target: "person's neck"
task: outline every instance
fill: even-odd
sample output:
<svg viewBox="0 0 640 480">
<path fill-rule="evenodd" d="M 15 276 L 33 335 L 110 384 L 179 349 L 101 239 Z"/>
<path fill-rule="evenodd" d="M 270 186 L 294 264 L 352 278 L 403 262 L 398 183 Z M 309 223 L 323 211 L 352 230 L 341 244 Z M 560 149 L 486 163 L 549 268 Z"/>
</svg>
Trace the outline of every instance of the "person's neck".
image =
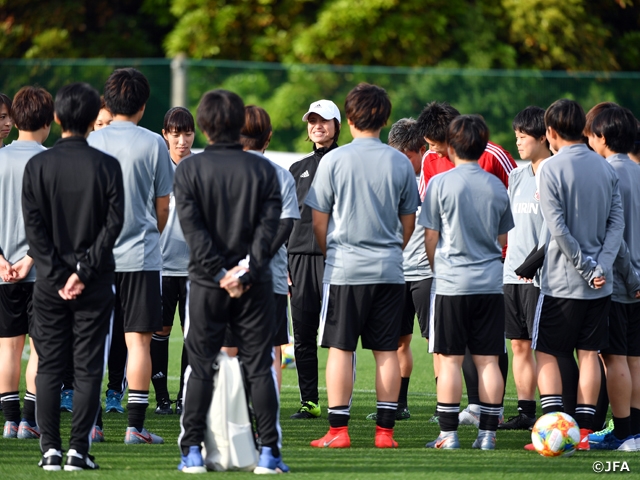
<svg viewBox="0 0 640 480">
<path fill-rule="evenodd" d="M 189 150 L 188 154 L 184 155 L 185 156 L 180 157 L 171 153 L 170 154 L 171 159 L 173 163 L 177 165 L 178 164 L 185 158 L 190 155 L 191 155 L 191 150 Z"/>
<path fill-rule="evenodd" d="M 354 139 L 359 138 L 379 138 L 380 136 L 381 128 L 380 130 L 372 131 L 366 130 L 364 131 L 358 130 L 354 127 L 353 127 L 351 132 Z"/>
<path fill-rule="evenodd" d="M 331 140 L 324 143 L 315 143 L 316 150 L 317 149 L 325 148 L 327 149 L 331 147 L 333 145 L 334 141 L 332 138 Z"/>
<path fill-rule="evenodd" d="M 531 164 L 534 175 L 537 173 L 537 170 L 540 164 L 543 160 L 548 158 L 552 155 L 550 151 L 545 149 L 545 150 L 533 156 L 531 160 Z"/>
<path fill-rule="evenodd" d="M 462 165 L 473 164 L 478 164 L 477 160 L 470 160 L 462 159 L 455 157 L 453 159 L 449 158 L 454 164 L 457 167 Z"/>
<path fill-rule="evenodd" d="M 43 128 L 36 131 L 23 131 L 19 130 L 17 141 L 34 141 L 40 144 L 42 144 L 48 135 L 48 130 L 46 133 Z"/>
<path fill-rule="evenodd" d="M 557 140 L 556 141 L 556 151 L 558 151 L 562 148 L 568 146 L 582 144 L 584 143 L 580 140 L 567 140 L 562 138 L 558 136 Z"/>
<path fill-rule="evenodd" d="M 117 121 L 130 122 L 135 124 L 137 126 L 143 116 L 139 112 L 131 116 L 119 114 L 113 115 L 113 121 Z"/>
</svg>

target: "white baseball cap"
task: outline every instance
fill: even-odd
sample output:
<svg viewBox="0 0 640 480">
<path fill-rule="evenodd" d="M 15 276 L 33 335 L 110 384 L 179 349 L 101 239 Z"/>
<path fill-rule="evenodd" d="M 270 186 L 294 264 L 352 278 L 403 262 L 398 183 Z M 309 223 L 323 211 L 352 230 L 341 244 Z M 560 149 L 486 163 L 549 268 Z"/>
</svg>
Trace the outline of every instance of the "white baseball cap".
<svg viewBox="0 0 640 480">
<path fill-rule="evenodd" d="M 311 103 L 308 111 L 302 118 L 302 122 L 306 122 L 310 114 L 315 113 L 322 117 L 322 118 L 326 120 L 337 119 L 340 124 L 341 122 L 341 117 L 340 112 L 338 108 L 335 103 L 329 100 L 322 99 L 318 101 Z"/>
</svg>

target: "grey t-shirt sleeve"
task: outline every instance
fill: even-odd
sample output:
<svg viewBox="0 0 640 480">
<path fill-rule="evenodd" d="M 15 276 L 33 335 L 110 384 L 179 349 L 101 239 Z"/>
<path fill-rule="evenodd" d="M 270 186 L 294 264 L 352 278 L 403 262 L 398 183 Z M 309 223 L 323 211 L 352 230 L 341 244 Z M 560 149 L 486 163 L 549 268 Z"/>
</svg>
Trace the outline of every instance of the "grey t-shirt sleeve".
<svg viewBox="0 0 640 480">
<path fill-rule="evenodd" d="M 399 215 L 409 215 L 415 213 L 419 205 L 419 197 L 417 185 L 415 178 L 415 172 L 411 171 L 410 166 L 406 170 L 406 176 L 400 199 L 399 211 Z"/>
<path fill-rule="evenodd" d="M 624 238 L 621 243 L 619 251 L 613 265 L 623 281 L 628 295 L 633 298 L 635 296 L 635 292 L 640 290 L 640 277 L 631 264 L 630 252 Z"/>
<path fill-rule="evenodd" d="M 437 177 L 433 177 L 428 184 L 424 202 L 422 206 L 418 221 L 418 223 L 426 228 L 437 231 L 441 231 L 441 220 L 439 207 L 438 190 L 439 179 Z"/>
<path fill-rule="evenodd" d="M 507 197 L 506 201 L 505 208 L 502 215 L 500 219 L 499 227 L 498 231 L 500 235 L 508 233 L 511 229 L 515 227 L 515 225 L 511 211 L 509 199 Z"/>
<path fill-rule="evenodd" d="M 295 181 L 291 173 L 284 169 L 280 169 L 279 176 L 280 174 L 282 185 L 281 191 L 282 197 L 282 210 L 280 218 L 284 219 L 288 218 L 293 219 L 300 219 L 300 215 L 296 192 L 295 185 Z"/>
<path fill-rule="evenodd" d="M 331 163 L 328 158 L 328 154 L 320 163 L 310 189 L 305 200 L 305 204 L 318 211 L 325 213 L 331 213 L 334 203 L 334 191 L 332 183 L 332 174 Z"/>
<path fill-rule="evenodd" d="M 561 194 L 562 195 L 561 189 L 554 178 L 550 175 L 548 169 L 537 172 L 540 176 L 540 203 L 544 218 L 551 236 L 556 242 L 563 255 L 573 264 L 577 271 L 591 287 L 593 279 L 602 274 L 601 272 L 596 272 L 597 263 L 594 258 L 584 256 L 579 243 L 572 235 L 567 225 L 564 217 Z"/>
<path fill-rule="evenodd" d="M 166 146 L 162 137 L 158 137 L 158 161 L 154 181 L 155 197 L 163 197 L 170 194 L 173 190 L 174 169 Z"/>
<path fill-rule="evenodd" d="M 614 174 L 614 184 L 611 207 L 607 223 L 605 237 L 602 248 L 597 260 L 598 265 L 602 270 L 602 272 L 610 272 L 619 251 L 624 232 L 624 215 L 618 183 L 618 178 Z"/>
</svg>

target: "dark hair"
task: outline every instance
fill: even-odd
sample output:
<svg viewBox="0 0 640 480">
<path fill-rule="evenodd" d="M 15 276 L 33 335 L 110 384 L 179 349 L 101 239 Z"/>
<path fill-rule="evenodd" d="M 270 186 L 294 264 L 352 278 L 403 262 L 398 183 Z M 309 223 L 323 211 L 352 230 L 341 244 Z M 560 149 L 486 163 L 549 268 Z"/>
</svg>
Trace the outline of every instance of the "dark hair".
<svg viewBox="0 0 640 480">
<path fill-rule="evenodd" d="M 595 117 L 606 109 L 610 109 L 619 107 L 619 105 L 613 102 L 602 102 L 597 104 L 589 110 L 586 114 L 585 126 L 583 130 L 583 135 L 587 137 L 592 133 L 592 124 Z"/>
<path fill-rule="evenodd" d="M 337 143 L 339 138 L 341 125 L 339 121 L 335 118 L 332 118 L 334 124 L 334 128 L 335 132 L 333 138 L 333 143 Z M 306 141 L 307 141 L 311 142 L 311 138 L 307 135 Z"/>
<path fill-rule="evenodd" d="M 238 143 L 239 141 L 241 128 L 243 127 L 245 120 L 244 104 L 241 98 L 236 94 L 226 90 L 219 89 L 210 91 L 204 94 L 199 103 L 196 117 L 198 126 L 207 137 L 211 143 Z"/>
<path fill-rule="evenodd" d="M 441 142 L 445 141 L 449 125 L 456 117 L 460 115 L 459 111 L 446 102 L 438 102 L 434 101 L 429 103 L 425 106 L 417 120 L 416 128 L 420 136 L 436 142 Z"/>
<path fill-rule="evenodd" d="M 10 117 L 11 113 L 12 101 L 10 97 L 3 93 L 0 93 L 0 105 L 5 105 L 8 111 L 9 115 Z"/>
<path fill-rule="evenodd" d="M 54 115 L 54 103 L 51 94 L 42 87 L 26 86 L 21 88 L 15 96 L 12 103 L 11 114 L 13 120 L 18 130 L 34 132 L 52 123 Z"/>
<path fill-rule="evenodd" d="M 485 151 L 489 137 L 489 130 L 483 118 L 478 115 L 460 115 L 453 120 L 449 126 L 446 137 L 446 142 L 455 152 L 458 158 L 464 160 L 478 160 Z"/>
<path fill-rule="evenodd" d="M 245 106 L 245 122 L 240 132 L 240 142 L 247 150 L 262 150 L 267 142 L 272 131 L 272 127 L 269 114 L 263 108 L 253 105 Z"/>
<path fill-rule="evenodd" d="M 375 131 L 380 129 L 385 126 L 391 113 L 392 106 L 390 100 L 386 91 L 381 87 L 363 82 L 359 84 L 348 93 L 345 102 L 345 111 L 347 119 L 351 121 L 356 129 L 363 131 Z"/>
<path fill-rule="evenodd" d="M 569 141 L 581 141 L 586 121 L 584 110 L 577 102 L 567 99 L 561 99 L 556 101 L 545 111 L 545 128 L 553 128 L 562 139 Z"/>
<path fill-rule="evenodd" d="M 109 110 L 106 105 L 103 94 L 102 96 L 101 94 L 100 98 L 100 102 L 101 102 L 100 108 L 101 110 L 104 109 L 108 111 L 110 111 Z"/>
<path fill-rule="evenodd" d="M 421 148 L 425 145 L 425 142 L 418 133 L 416 127 L 416 121 L 412 118 L 402 118 L 393 124 L 388 135 L 388 144 L 402 152 L 419 152 Z"/>
<path fill-rule="evenodd" d="M 640 121 L 636 120 L 636 135 L 634 145 L 632 149 L 628 152 L 634 155 L 640 155 Z"/>
<path fill-rule="evenodd" d="M 148 80 L 141 72 L 134 68 L 122 68 L 114 71 L 109 77 L 104 88 L 104 98 L 107 109 L 114 115 L 118 115 L 133 116 L 142 109 L 149 99 L 150 93 L 150 88 Z"/>
<path fill-rule="evenodd" d="M 165 132 L 170 133 L 195 132 L 195 126 L 194 119 L 189 110 L 183 107 L 173 107 L 165 113 L 163 124 L 163 128 Z"/>
<path fill-rule="evenodd" d="M 621 107 L 603 109 L 592 121 L 591 128 L 592 133 L 598 137 L 604 137 L 606 146 L 613 152 L 627 154 L 633 147 L 635 142 L 637 131 L 637 127 L 636 120 L 630 110 Z"/>
<path fill-rule="evenodd" d="M 545 110 L 536 106 L 528 106 L 517 114 L 513 120 L 512 127 L 515 132 L 521 132 L 537 139 L 546 135 L 546 129 L 544 119 Z"/>
<path fill-rule="evenodd" d="M 78 135 L 84 136 L 92 123 L 96 120 L 100 110 L 100 98 L 99 94 L 93 87 L 86 83 L 72 83 L 61 88 L 57 93 L 55 101 L 55 111 L 61 126 L 63 132 L 68 132 Z"/>
</svg>

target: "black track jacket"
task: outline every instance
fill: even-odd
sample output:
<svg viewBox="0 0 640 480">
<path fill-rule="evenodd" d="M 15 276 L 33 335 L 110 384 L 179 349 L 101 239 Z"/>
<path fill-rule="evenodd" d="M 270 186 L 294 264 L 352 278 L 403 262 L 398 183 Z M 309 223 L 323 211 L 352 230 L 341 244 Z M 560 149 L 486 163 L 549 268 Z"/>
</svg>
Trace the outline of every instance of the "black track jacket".
<svg viewBox="0 0 640 480">
<path fill-rule="evenodd" d="M 81 281 L 87 286 L 98 278 L 113 283 L 114 266 L 113 247 L 124 223 L 124 192 L 122 172 L 118 160 L 88 145 L 86 138 L 75 136 L 58 140 L 52 148 L 36 155 L 27 163 L 23 178 L 22 205 L 29 251 L 37 267 L 36 281 L 45 283 L 57 290 L 63 288 L 72 273 L 77 273 Z"/>
<path fill-rule="evenodd" d="M 277 232 L 281 210 L 281 199 L 276 171 L 269 161 L 251 153 L 243 152 L 241 144 L 225 144 L 217 143 L 206 147 L 204 152 L 189 157 L 180 162 L 175 172 L 174 185 L 177 212 L 184 235 L 190 250 L 189 279 L 203 286 L 219 288 L 219 283 L 213 279 L 224 269 L 231 269 L 249 254 L 249 283 L 260 283 L 272 280 L 269 267 L 271 243 Z"/>
</svg>

